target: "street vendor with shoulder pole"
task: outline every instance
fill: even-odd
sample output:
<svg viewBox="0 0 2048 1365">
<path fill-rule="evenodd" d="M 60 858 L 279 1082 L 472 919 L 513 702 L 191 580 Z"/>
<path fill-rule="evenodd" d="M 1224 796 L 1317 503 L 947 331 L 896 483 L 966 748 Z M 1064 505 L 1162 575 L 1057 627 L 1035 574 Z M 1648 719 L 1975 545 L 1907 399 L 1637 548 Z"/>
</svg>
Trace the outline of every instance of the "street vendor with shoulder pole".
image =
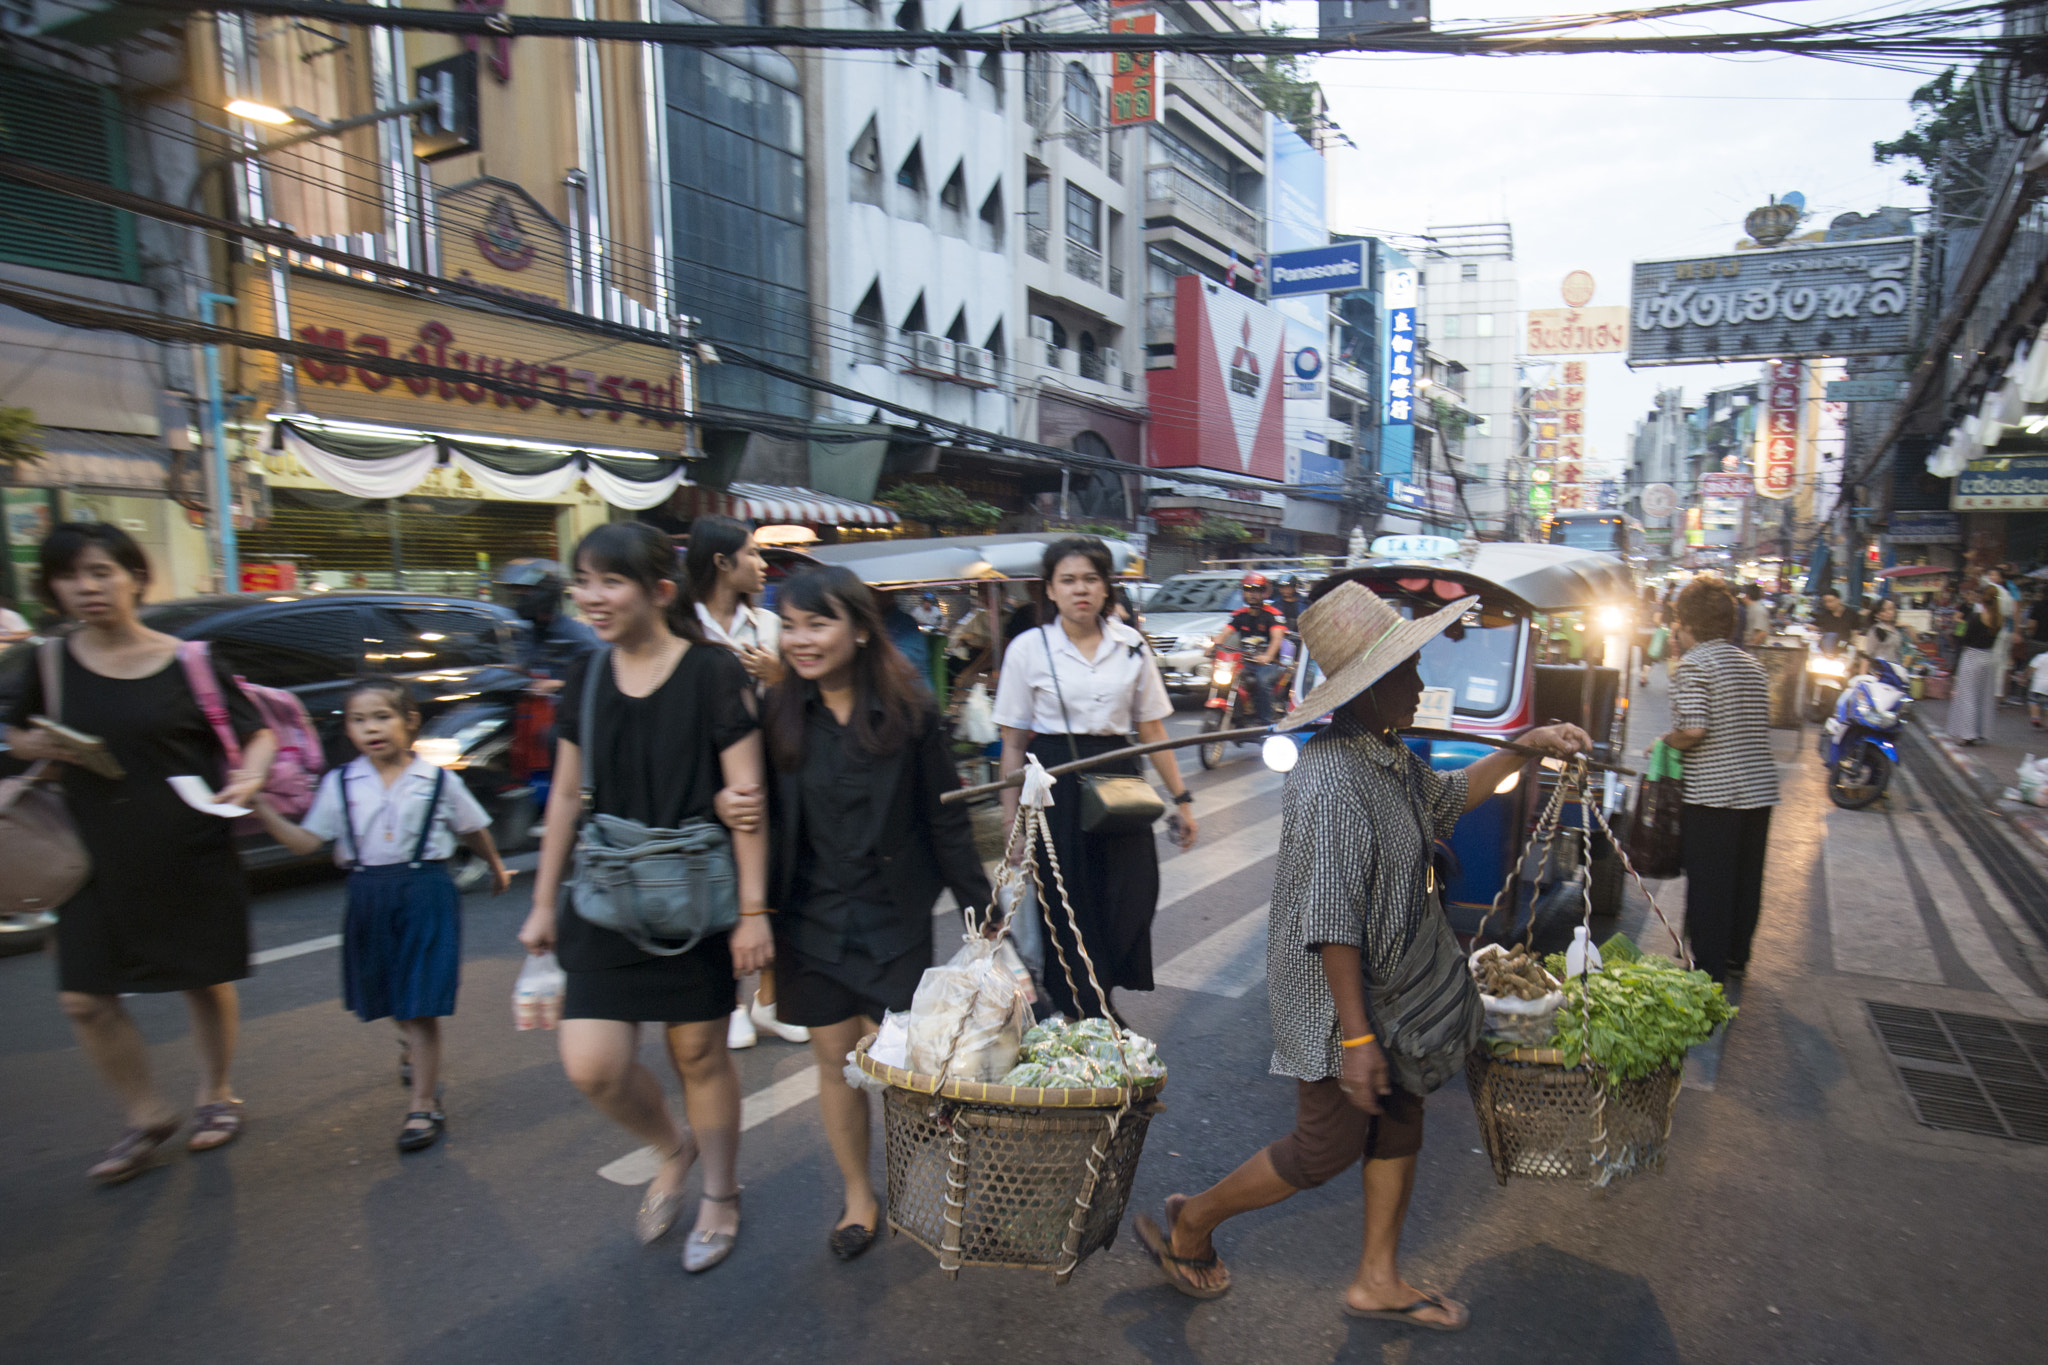
<svg viewBox="0 0 2048 1365">
<path fill-rule="evenodd" d="M 1477 990 L 1437 895 L 1431 848 L 1528 758 L 1499 750 L 1456 772 L 1437 772 L 1400 741 L 1422 697 L 1419 651 L 1477 604 L 1471 597 L 1411 620 L 1348 572 L 1318 584 L 1299 623 L 1304 643 L 1326 676 L 1279 725 L 1287 731 L 1330 714 L 1333 723 L 1305 745 L 1284 789 L 1281 841 L 1268 932 L 1268 985 L 1275 1050 L 1270 1070 L 1297 1080 L 1296 1127 L 1203 1194 L 1168 1198 L 1163 1227 L 1143 1214 L 1135 1221 L 1141 1238 L 1173 1287 L 1195 1298 L 1219 1297 L 1231 1283 L 1210 1239 L 1221 1222 L 1326 1182 L 1363 1157 L 1364 1249 L 1342 1303 L 1345 1314 L 1449 1331 L 1468 1325 L 1465 1306 L 1406 1283 L 1398 1267 L 1398 1248 L 1423 1136 L 1423 1095 L 1455 1074 L 1484 1024 Z M 1577 726 L 1559 723 L 1522 734 L 1519 745 L 1561 758 L 1590 750 L 1590 737 Z"/>
</svg>

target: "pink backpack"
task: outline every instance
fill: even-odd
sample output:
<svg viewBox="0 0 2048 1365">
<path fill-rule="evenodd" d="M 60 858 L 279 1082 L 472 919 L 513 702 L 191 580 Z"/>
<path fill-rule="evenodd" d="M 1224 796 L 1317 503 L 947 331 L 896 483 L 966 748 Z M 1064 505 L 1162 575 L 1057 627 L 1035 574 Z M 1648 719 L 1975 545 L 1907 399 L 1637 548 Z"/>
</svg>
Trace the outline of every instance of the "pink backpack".
<svg viewBox="0 0 2048 1365">
<path fill-rule="evenodd" d="M 324 766 L 324 749 L 304 707 L 292 692 L 251 684 L 237 675 L 234 681 L 253 704 L 265 726 L 274 734 L 279 745 L 262 792 L 274 808 L 287 819 L 297 819 L 310 810 Z M 230 770 L 240 765 L 241 753 L 210 659 L 207 641 L 185 641 L 178 646 L 178 657 L 196 699 L 227 753 Z"/>
</svg>

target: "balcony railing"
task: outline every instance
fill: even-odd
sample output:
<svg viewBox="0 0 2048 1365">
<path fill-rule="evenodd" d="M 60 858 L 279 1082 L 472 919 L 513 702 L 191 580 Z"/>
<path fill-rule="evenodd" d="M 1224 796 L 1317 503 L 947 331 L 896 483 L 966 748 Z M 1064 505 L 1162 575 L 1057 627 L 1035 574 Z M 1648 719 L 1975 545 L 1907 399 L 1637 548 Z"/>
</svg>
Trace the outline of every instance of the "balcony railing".
<svg viewBox="0 0 2048 1365">
<path fill-rule="evenodd" d="M 1067 111 L 1064 117 L 1066 140 L 1081 156 L 1100 166 L 1103 160 L 1103 139 L 1100 132 L 1093 130 L 1092 125 Z"/>
<path fill-rule="evenodd" d="M 1146 173 L 1146 197 L 1148 201 L 1167 201 L 1186 206 L 1255 248 L 1258 240 L 1257 218 L 1250 211 L 1176 166 L 1158 165 L 1148 167 Z"/>
<path fill-rule="evenodd" d="M 1099 251 L 1080 242 L 1070 239 L 1066 243 L 1066 269 L 1068 273 L 1090 282 L 1100 284 L 1102 279 L 1103 258 Z"/>
<path fill-rule="evenodd" d="M 1097 382 L 1106 382 L 1107 363 L 1100 351 L 1082 351 L 1077 353 L 1079 376 Z"/>
<path fill-rule="evenodd" d="M 1107 167 L 1108 173 L 1112 180 L 1120 184 L 1124 182 L 1124 154 L 1119 148 L 1112 148 L 1108 154 Z"/>
<path fill-rule="evenodd" d="M 1264 125 L 1264 110 L 1257 100 L 1232 76 L 1210 58 L 1199 54 L 1169 54 L 1161 58 L 1168 66 L 1168 77 L 1185 88 L 1192 87 L 1195 97 L 1215 100 L 1248 127 L 1260 130 Z"/>
<path fill-rule="evenodd" d="M 1034 224 L 1026 224 L 1026 250 L 1031 256 L 1042 261 L 1049 261 L 1049 231 L 1046 227 Z"/>
<path fill-rule="evenodd" d="M 1108 287 L 1111 294 L 1117 297 L 1123 297 L 1125 292 L 1124 277 L 1124 272 L 1121 267 L 1111 266 L 1108 271 Z"/>
</svg>

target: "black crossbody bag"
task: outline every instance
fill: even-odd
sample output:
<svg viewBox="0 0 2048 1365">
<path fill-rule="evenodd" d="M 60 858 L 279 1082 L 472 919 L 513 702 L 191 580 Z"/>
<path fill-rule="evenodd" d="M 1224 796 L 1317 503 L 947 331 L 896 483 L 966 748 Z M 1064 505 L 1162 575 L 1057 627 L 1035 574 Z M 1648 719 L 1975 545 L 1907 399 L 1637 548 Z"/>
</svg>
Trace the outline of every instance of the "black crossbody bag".
<svg viewBox="0 0 2048 1365">
<path fill-rule="evenodd" d="M 1076 773 L 1081 794 L 1080 825 L 1085 833 L 1124 834 L 1150 830 L 1166 813 L 1166 804 L 1158 793 L 1141 775 L 1114 773 Z M 1075 761 L 1079 761 L 1078 747 L 1074 744 L 1071 720 L 1067 712 L 1049 637 L 1043 633 L 1055 627 L 1041 627 L 1041 639 L 1048 656 L 1048 665 L 1066 729 L 1069 746 Z"/>
</svg>

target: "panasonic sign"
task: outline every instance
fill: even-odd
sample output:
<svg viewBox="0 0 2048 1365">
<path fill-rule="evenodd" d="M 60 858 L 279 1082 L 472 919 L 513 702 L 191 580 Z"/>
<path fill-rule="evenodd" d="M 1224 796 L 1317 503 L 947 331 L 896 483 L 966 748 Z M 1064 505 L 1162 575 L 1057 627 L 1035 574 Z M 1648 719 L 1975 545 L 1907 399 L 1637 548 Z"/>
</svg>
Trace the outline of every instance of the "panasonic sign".
<svg viewBox="0 0 2048 1365">
<path fill-rule="evenodd" d="M 1296 295 L 1346 291 L 1366 287 L 1365 243 L 1359 242 L 1273 254 L 1269 260 L 1269 296 L 1274 298 Z"/>
</svg>

